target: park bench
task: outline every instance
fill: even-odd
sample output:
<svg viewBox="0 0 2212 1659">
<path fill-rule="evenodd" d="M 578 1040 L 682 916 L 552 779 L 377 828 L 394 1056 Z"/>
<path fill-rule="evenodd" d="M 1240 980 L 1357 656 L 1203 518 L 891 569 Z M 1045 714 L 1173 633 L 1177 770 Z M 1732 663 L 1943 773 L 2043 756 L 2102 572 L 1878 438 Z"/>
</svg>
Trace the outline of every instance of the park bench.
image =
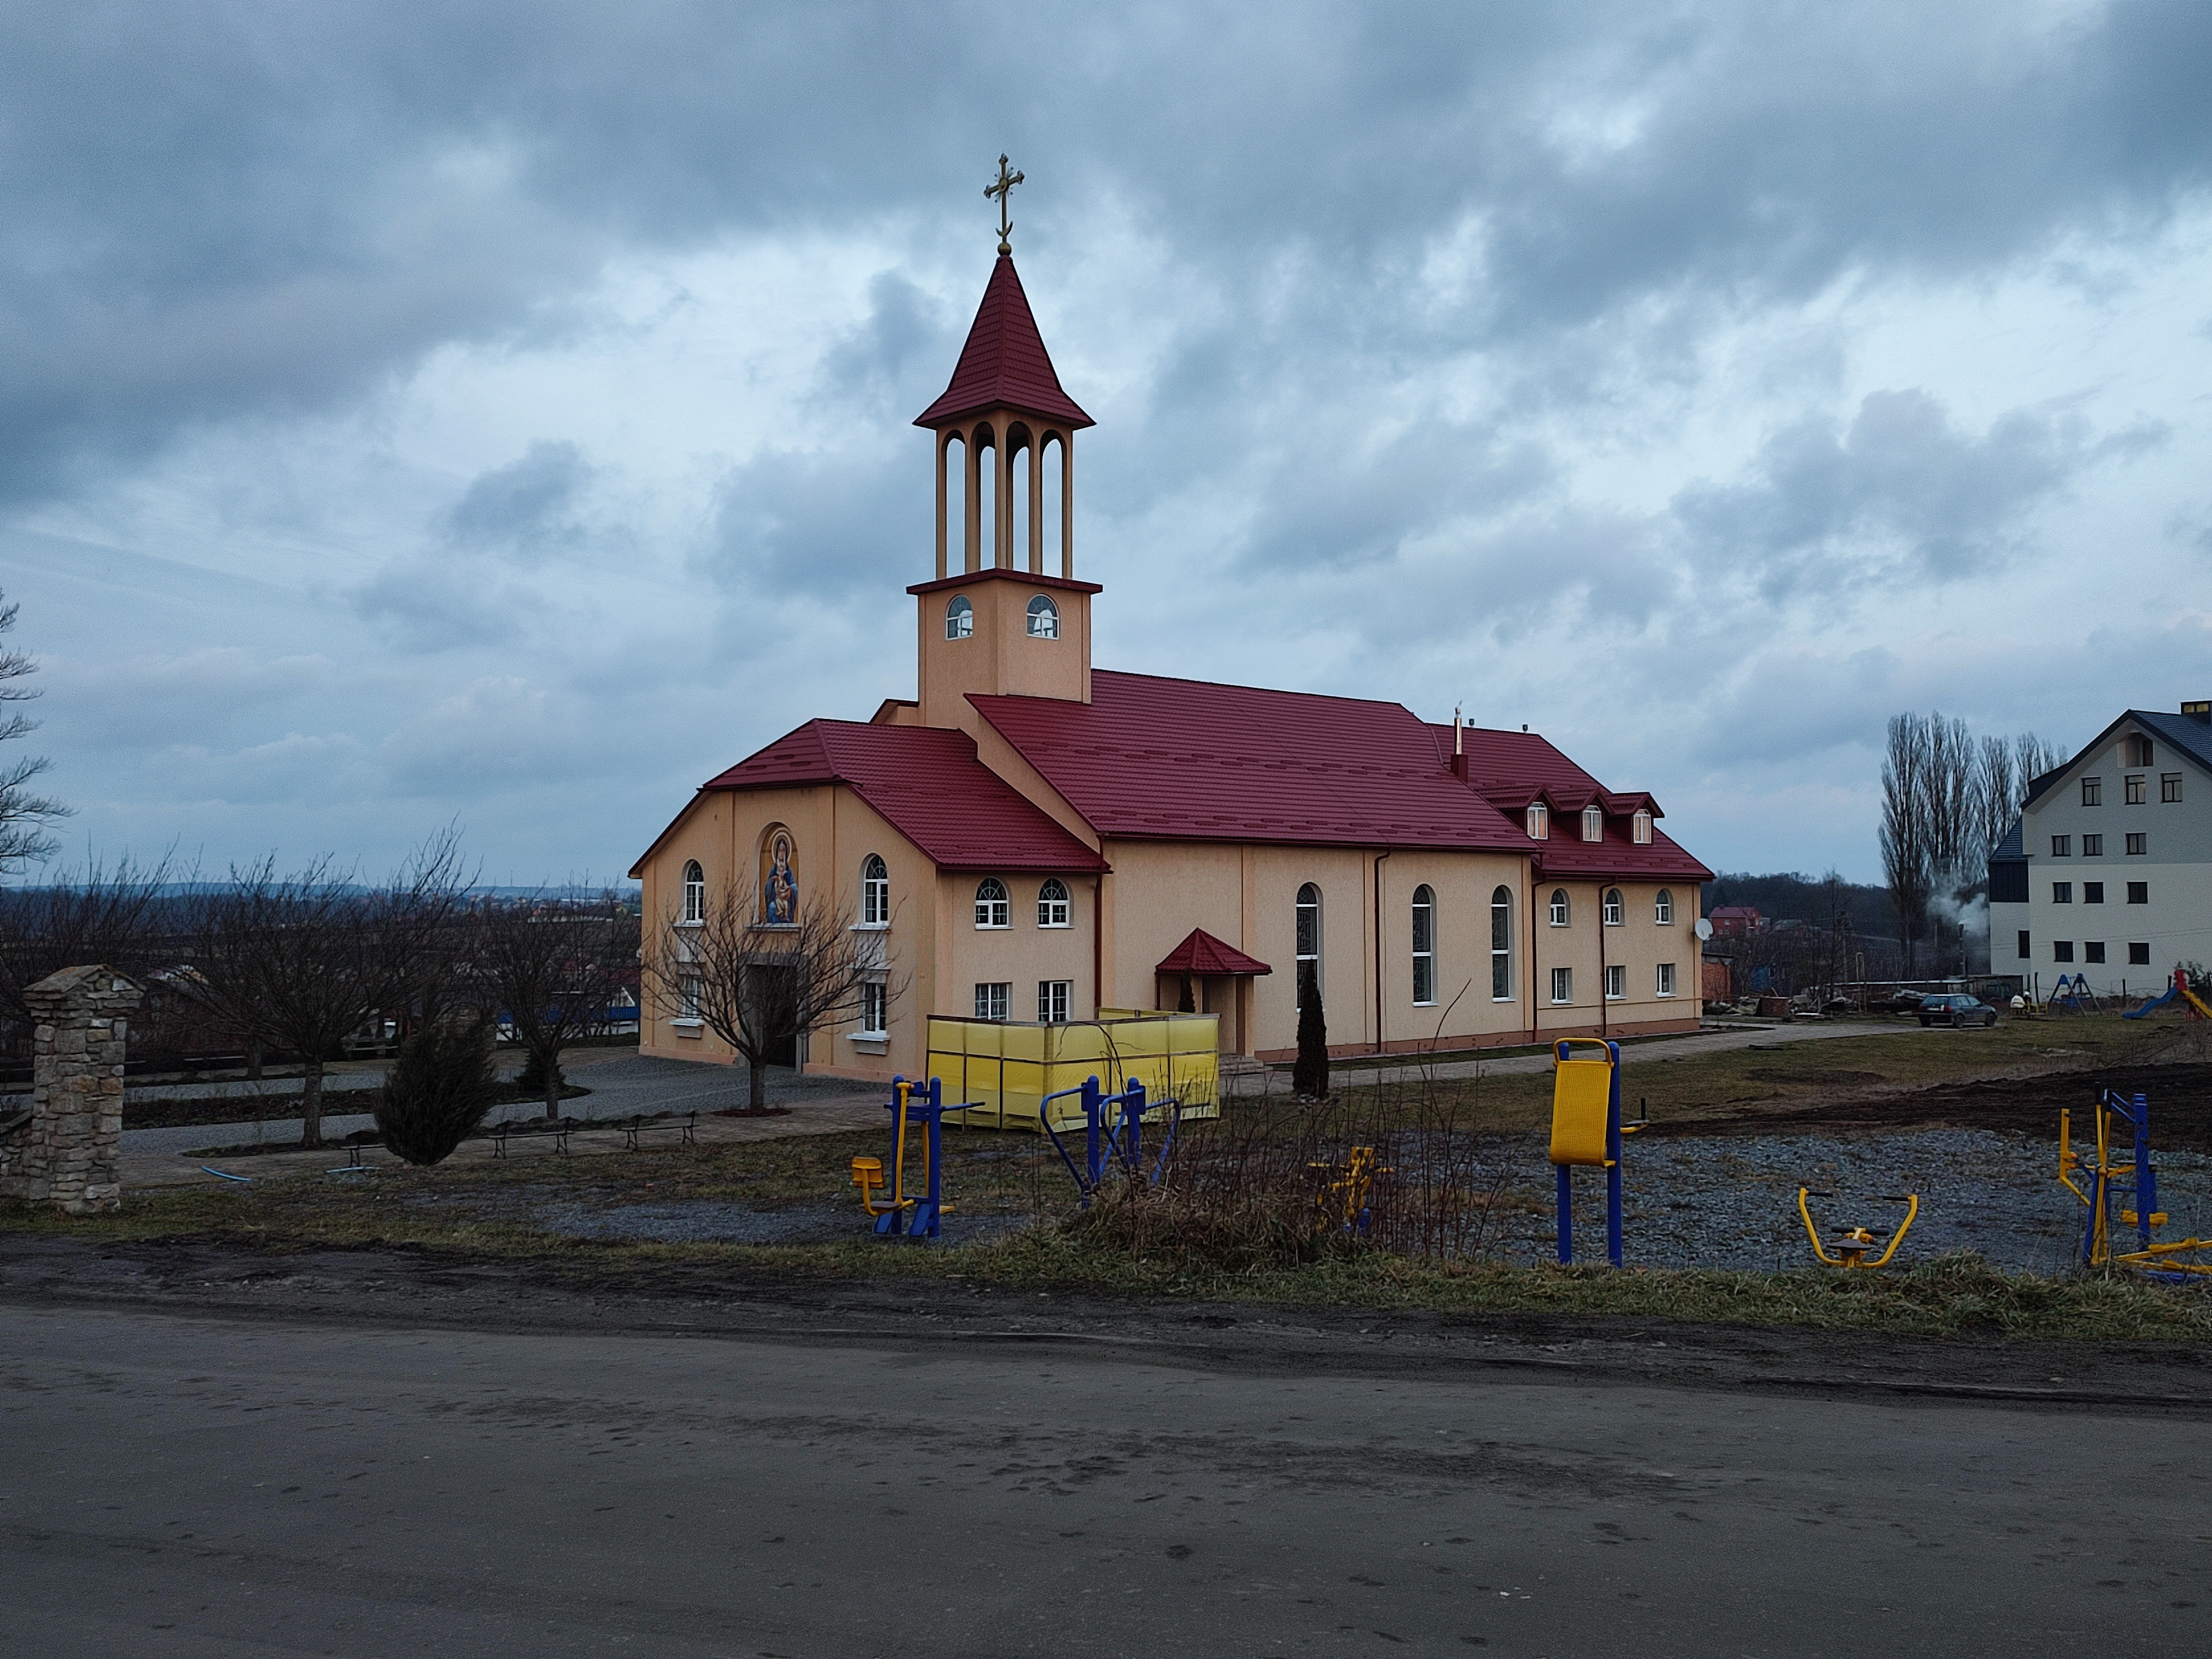
<svg viewBox="0 0 2212 1659">
<path fill-rule="evenodd" d="M 487 1131 L 493 1140 L 495 1158 L 504 1158 L 510 1137 L 550 1136 L 553 1138 L 556 1153 L 568 1154 L 569 1134 L 582 1126 L 577 1119 L 563 1118 L 549 1122 L 542 1119 L 509 1119 L 490 1125 Z"/>
<path fill-rule="evenodd" d="M 640 1135 L 658 1131 L 680 1132 L 680 1145 L 696 1145 L 695 1133 L 697 1113 L 696 1109 L 680 1117 L 649 1118 L 642 1115 L 633 1115 L 623 1126 L 627 1150 L 640 1150 Z"/>
</svg>

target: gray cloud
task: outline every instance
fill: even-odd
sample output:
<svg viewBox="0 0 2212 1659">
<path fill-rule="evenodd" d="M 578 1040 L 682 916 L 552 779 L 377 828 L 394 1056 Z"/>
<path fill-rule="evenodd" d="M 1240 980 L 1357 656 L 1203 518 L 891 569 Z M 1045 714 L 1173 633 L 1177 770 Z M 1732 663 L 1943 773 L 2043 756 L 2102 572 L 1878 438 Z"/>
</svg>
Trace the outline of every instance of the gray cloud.
<svg viewBox="0 0 2212 1659">
<path fill-rule="evenodd" d="M 1942 582 L 1982 572 L 2020 551 L 2022 520 L 2033 507 L 2067 486 L 2080 469 L 2112 456 L 2140 453 L 2162 435 L 2156 427 L 2139 427 L 2094 441 L 2078 420 L 2028 411 L 2009 412 L 1978 437 L 1959 431 L 1937 398 L 1918 389 L 1869 394 L 1849 424 L 1809 416 L 1767 439 L 1741 484 L 1688 486 L 1675 498 L 1674 512 L 1708 563 L 1747 575 L 1771 598 L 1808 586 L 1833 588 L 1874 576 Z"/>
<path fill-rule="evenodd" d="M 533 563 L 550 553 L 574 549 L 585 538 L 575 515 L 578 499 L 592 474 L 576 444 L 564 441 L 539 440 L 517 461 L 483 472 L 473 480 L 449 514 L 450 532 L 460 542 L 507 549 Z"/>
</svg>

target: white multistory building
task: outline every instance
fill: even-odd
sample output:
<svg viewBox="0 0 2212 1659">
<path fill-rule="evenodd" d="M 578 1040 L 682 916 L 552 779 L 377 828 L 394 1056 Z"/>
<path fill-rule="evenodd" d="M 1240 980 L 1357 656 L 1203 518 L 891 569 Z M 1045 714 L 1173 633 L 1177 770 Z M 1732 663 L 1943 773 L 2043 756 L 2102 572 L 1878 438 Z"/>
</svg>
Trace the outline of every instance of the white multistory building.
<svg viewBox="0 0 2212 1659">
<path fill-rule="evenodd" d="M 2098 994 L 2155 993 L 2179 963 L 2212 964 L 2212 702 L 2191 702 L 2178 714 L 2128 710 L 2063 765 L 2034 780 L 2017 823 L 1989 860 L 1991 971 L 2014 974 L 2047 994 L 2061 975 L 2081 975 Z"/>
</svg>

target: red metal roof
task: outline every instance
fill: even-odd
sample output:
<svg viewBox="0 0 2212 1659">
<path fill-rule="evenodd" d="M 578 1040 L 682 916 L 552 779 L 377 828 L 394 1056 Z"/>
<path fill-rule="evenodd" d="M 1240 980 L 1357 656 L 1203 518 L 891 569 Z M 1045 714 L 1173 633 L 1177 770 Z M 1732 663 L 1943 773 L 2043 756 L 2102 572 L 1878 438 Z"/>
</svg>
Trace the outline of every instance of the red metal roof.
<svg viewBox="0 0 2212 1659">
<path fill-rule="evenodd" d="M 1010 254 L 1000 254 L 947 390 L 914 423 L 930 428 L 1000 404 L 1059 421 L 1078 429 L 1096 424 L 1063 391 L 1036 325 Z"/>
<path fill-rule="evenodd" d="M 1655 826 L 1652 842 L 1639 845 L 1632 840 L 1632 815 L 1640 808 L 1663 816 L 1654 798 L 1645 792 L 1610 792 L 1545 738 L 1536 734 L 1469 726 L 1460 731 L 1469 786 L 1500 810 L 1517 812 L 1539 798 L 1555 809 L 1547 841 L 1522 843 L 1534 852 L 1539 873 L 1561 878 L 1601 876 L 1705 881 L 1713 874 Z M 1582 841 L 1579 814 L 1595 801 L 1606 813 L 1604 838 L 1596 843 Z M 1447 723 L 1429 727 L 1446 766 L 1453 751 L 1454 729 Z"/>
<path fill-rule="evenodd" d="M 816 783 L 841 783 L 851 788 L 941 868 L 961 870 L 1102 871 L 1107 867 L 1098 855 L 980 763 L 972 738 L 956 731 L 816 719 L 707 782 L 705 790 L 748 790 Z"/>
<path fill-rule="evenodd" d="M 1272 974 L 1271 965 L 1249 956 L 1201 929 L 1195 928 L 1156 966 L 1155 973 L 1165 975 L 1194 974 L 1203 975 L 1263 975 Z"/>
<path fill-rule="evenodd" d="M 971 702 L 1102 836 L 1314 844 L 1528 850 L 1522 826 L 1507 820 L 1441 764 L 1427 726 L 1401 704 L 1094 670 L 1090 704 L 1035 697 L 971 696 Z"/>
</svg>

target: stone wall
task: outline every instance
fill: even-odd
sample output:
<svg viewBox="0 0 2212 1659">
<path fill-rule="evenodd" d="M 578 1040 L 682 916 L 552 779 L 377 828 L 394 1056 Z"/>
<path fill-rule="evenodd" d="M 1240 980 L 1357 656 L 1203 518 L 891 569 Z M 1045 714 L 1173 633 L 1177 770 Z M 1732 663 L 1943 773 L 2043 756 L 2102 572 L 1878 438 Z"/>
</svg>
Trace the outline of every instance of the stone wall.
<svg viewBox="0 0 2212 1659">
<path fill-rule="evenodd" d="M 70 1214 L 118 1208 L 121 1201 L 118 1164 L 127 1030 L 125 1015 L 139 1005 L 143 991 L 133 981 L 103 966 L 63 969 L 27 990 L 24 998 L 36 1018 L 33 1092 L 29 1112 L 14 1114 L 0 1132 L 0 1197 L 54 1206 Z"/>
</svg>

